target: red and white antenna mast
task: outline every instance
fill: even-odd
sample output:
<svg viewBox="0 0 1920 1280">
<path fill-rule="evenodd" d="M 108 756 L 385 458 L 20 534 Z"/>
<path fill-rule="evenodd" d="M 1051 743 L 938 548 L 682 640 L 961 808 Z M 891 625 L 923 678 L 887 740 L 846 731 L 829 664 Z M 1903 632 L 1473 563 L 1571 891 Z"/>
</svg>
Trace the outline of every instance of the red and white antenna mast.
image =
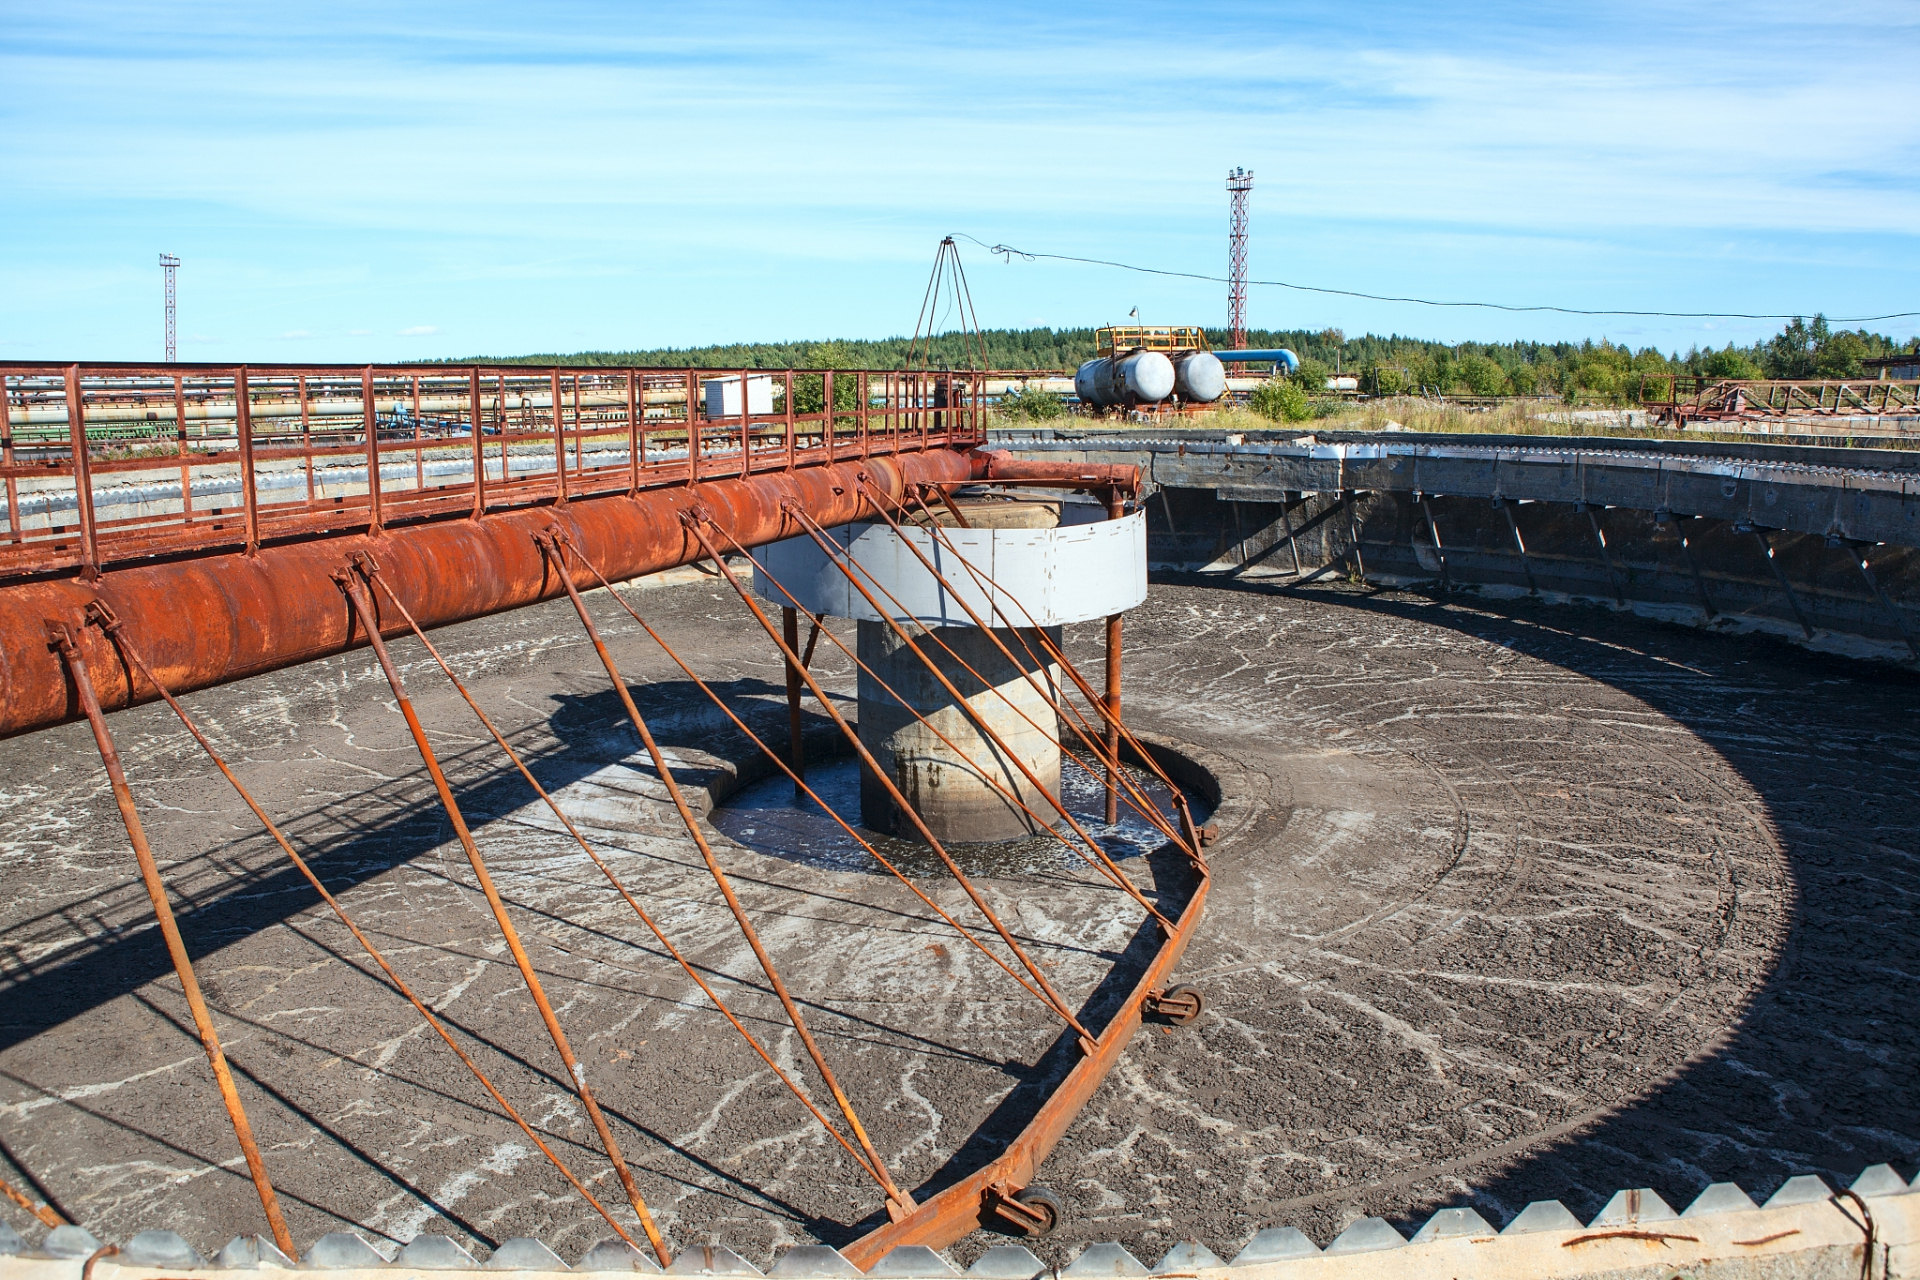
<svg viewBox="0 0 1920 1280">
<path fill-rule="evenodd" d="M 1236 168 L 1229 173 L 1226 184 L 1230 197 L 1229 326 L 1233 349 L 1245 349 L 1248 219 L 1247 206 L 1248 194 L 1253 186 L 1253 171 Z"/>
<path fill-rule="evenodd" d="M 159 262 L 163 269 L 165 322 L 165 361 L 171 363 L 177 360 L 176 317 L 176 272 L 181 260 L 176 256 L 163 253 L 159 255 Z"/>
</svg>

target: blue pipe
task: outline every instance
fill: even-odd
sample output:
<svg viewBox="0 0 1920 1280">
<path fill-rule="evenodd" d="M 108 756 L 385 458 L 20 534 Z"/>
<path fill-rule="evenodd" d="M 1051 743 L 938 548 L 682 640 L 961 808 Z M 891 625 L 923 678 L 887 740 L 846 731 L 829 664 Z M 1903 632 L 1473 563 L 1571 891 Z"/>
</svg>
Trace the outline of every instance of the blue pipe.
<svg viewBox="0 0 1920 1280">
<path fill-rule="evenodd" d="M 1216 351 L 1211 353 L 1224 363 L 1267 362 L 1285 366 L 1286 374 L 1291 375 L 1298 371 L 1300 363 L 1298 357 L 1288 348 Z"/>
</svg>

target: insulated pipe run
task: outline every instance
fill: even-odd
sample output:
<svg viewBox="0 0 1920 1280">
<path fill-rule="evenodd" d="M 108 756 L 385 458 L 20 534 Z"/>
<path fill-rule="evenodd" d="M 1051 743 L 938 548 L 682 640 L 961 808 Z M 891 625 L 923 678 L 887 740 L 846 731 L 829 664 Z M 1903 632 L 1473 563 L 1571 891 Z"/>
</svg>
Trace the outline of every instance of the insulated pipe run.
<svg viewBox="0 0 1920 1280">
<path fill-rule="evenodd" d="M 79 626 L 88 605 L 101 600 L 139 636 L 155 674 L 176 695 L 338 654 L 367 644 L 331 574 L 353 554 L 371 554 L 428 630 L 537 603 L 565 593 L 534 540 L 556 522 L 578 544 L 604 548 L 602 569 L 616 582 L 693 562 L 703 554 L 680 520 L 681 513 L 699 504 L 723 519 L 745 545 L 760 545 L 798 532 L 781 504 L 795 501 L 831 525 L 871 517 L 874 508 L 862 489 L 862 478 L 892 496 L 909 484 L 964 482 L 991 464 L 948 449 L 934 450 L 624 495 L 572 500 L 563 508 L 540 506 L 259 548 L 253 555 L 234 553 L 109 569 L 97 579 L 46 579 L 0 588 L 0 738 L 81 718 L 60 657 L 44 643 L 46 620 L 67 621 L 96 678 L 100 705 L 109 711 L 158 699 L 158 690 L 127 672 L 105 637 Z M 383 622 L 385 635 L 402 635 L 405 628 Z M 1076 477 L 1087 468 L 1051 467 Z"/>
</svg>

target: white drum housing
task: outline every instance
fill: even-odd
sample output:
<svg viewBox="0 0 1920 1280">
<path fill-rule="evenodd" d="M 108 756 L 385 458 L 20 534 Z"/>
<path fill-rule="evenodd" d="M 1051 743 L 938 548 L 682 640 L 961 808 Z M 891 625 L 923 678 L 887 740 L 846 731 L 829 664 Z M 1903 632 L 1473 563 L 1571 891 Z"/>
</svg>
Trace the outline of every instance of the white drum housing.
<svg viewBox="0 0 1920 1280">
<path fill-rule="evenodd" d="M 1027 654 L 1045 654 L 1038 631 L 1057 646 L 1062 624 L 1109 617 L 1146 599 L 1145 515 L 1137 512 L 1123 518 L 1048 528 L 942 528 L 939 541 L 926 529 L 860 523 L 831 530 L 832 558 L 810 537 L 789 539 L 763 548 L 754 591 L 768 603 L 858 620 L 858 653 L 866 667 L 858 681 L 858 734 L 863 744 L 942 844 L 1004 840 L 1034 833 L 1055 815 L 1028 775 L 1058 795 L 1061 755 L 1050 699 L 1059 699 L 1057 666 L 1035 664 Z M 879 779 L 862 770 L 862 819 L 871 828 L 912 839 L 917 835 Z M 888 623 L 897 622 L 941 675 L 935 677 Z M 879 611 L 848 581 L 845 563 L 880 606 Z M 905 544 L 908 539 L 938 569 L 940 582 Z M 1000 646 L 1020 658 L 1026 672 L 1007 660 Z M 917 624 L 936 629 L 938 643 Z"/>
</svg>

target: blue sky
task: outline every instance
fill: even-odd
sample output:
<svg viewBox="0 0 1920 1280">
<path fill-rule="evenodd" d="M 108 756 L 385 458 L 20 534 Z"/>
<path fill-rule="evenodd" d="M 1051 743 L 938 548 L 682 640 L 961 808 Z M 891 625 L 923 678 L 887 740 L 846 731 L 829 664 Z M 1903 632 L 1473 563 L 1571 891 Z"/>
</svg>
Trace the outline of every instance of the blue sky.
<svg viewBox="0 0 1920 1280">
<path fill-rule="evenodd" d="M 1920 84 L 1892 69 L 1920 43 L 1920 5 L 1901 3 L 1682 5 L 1185 4 L 895 5 L 117 4 L 5 0 L 0 96 L 0 359 L 159 359 L 162 250 L 180 255 L 181 358 L 264 362 L 380 360 L 909 332 L 939 237 L 953 231 L 1029 249 L 1212 274 L 1226 270 L 1226 170 L 1253 168 L 1252 276 L 1373 292 L 1594 308 L 1861 315 L 1920 310 Z M 1581 318 L 1422 308 L 1254 288 L 1253 325 L 1410 333 L 1450 340 L 1600 336 L 1670 348 L 1764 337 L 1774 322 Z M 1003 263 L 966 246 L 979 318 L 989 326 L 1098 324 L 1139 309 L 1145 322 L 1224 324 L 1225 288 L 1043 261 Z M 1869 326 L 1902 337 L 1920 332 L 1911 318 Z"/>
</svg>

